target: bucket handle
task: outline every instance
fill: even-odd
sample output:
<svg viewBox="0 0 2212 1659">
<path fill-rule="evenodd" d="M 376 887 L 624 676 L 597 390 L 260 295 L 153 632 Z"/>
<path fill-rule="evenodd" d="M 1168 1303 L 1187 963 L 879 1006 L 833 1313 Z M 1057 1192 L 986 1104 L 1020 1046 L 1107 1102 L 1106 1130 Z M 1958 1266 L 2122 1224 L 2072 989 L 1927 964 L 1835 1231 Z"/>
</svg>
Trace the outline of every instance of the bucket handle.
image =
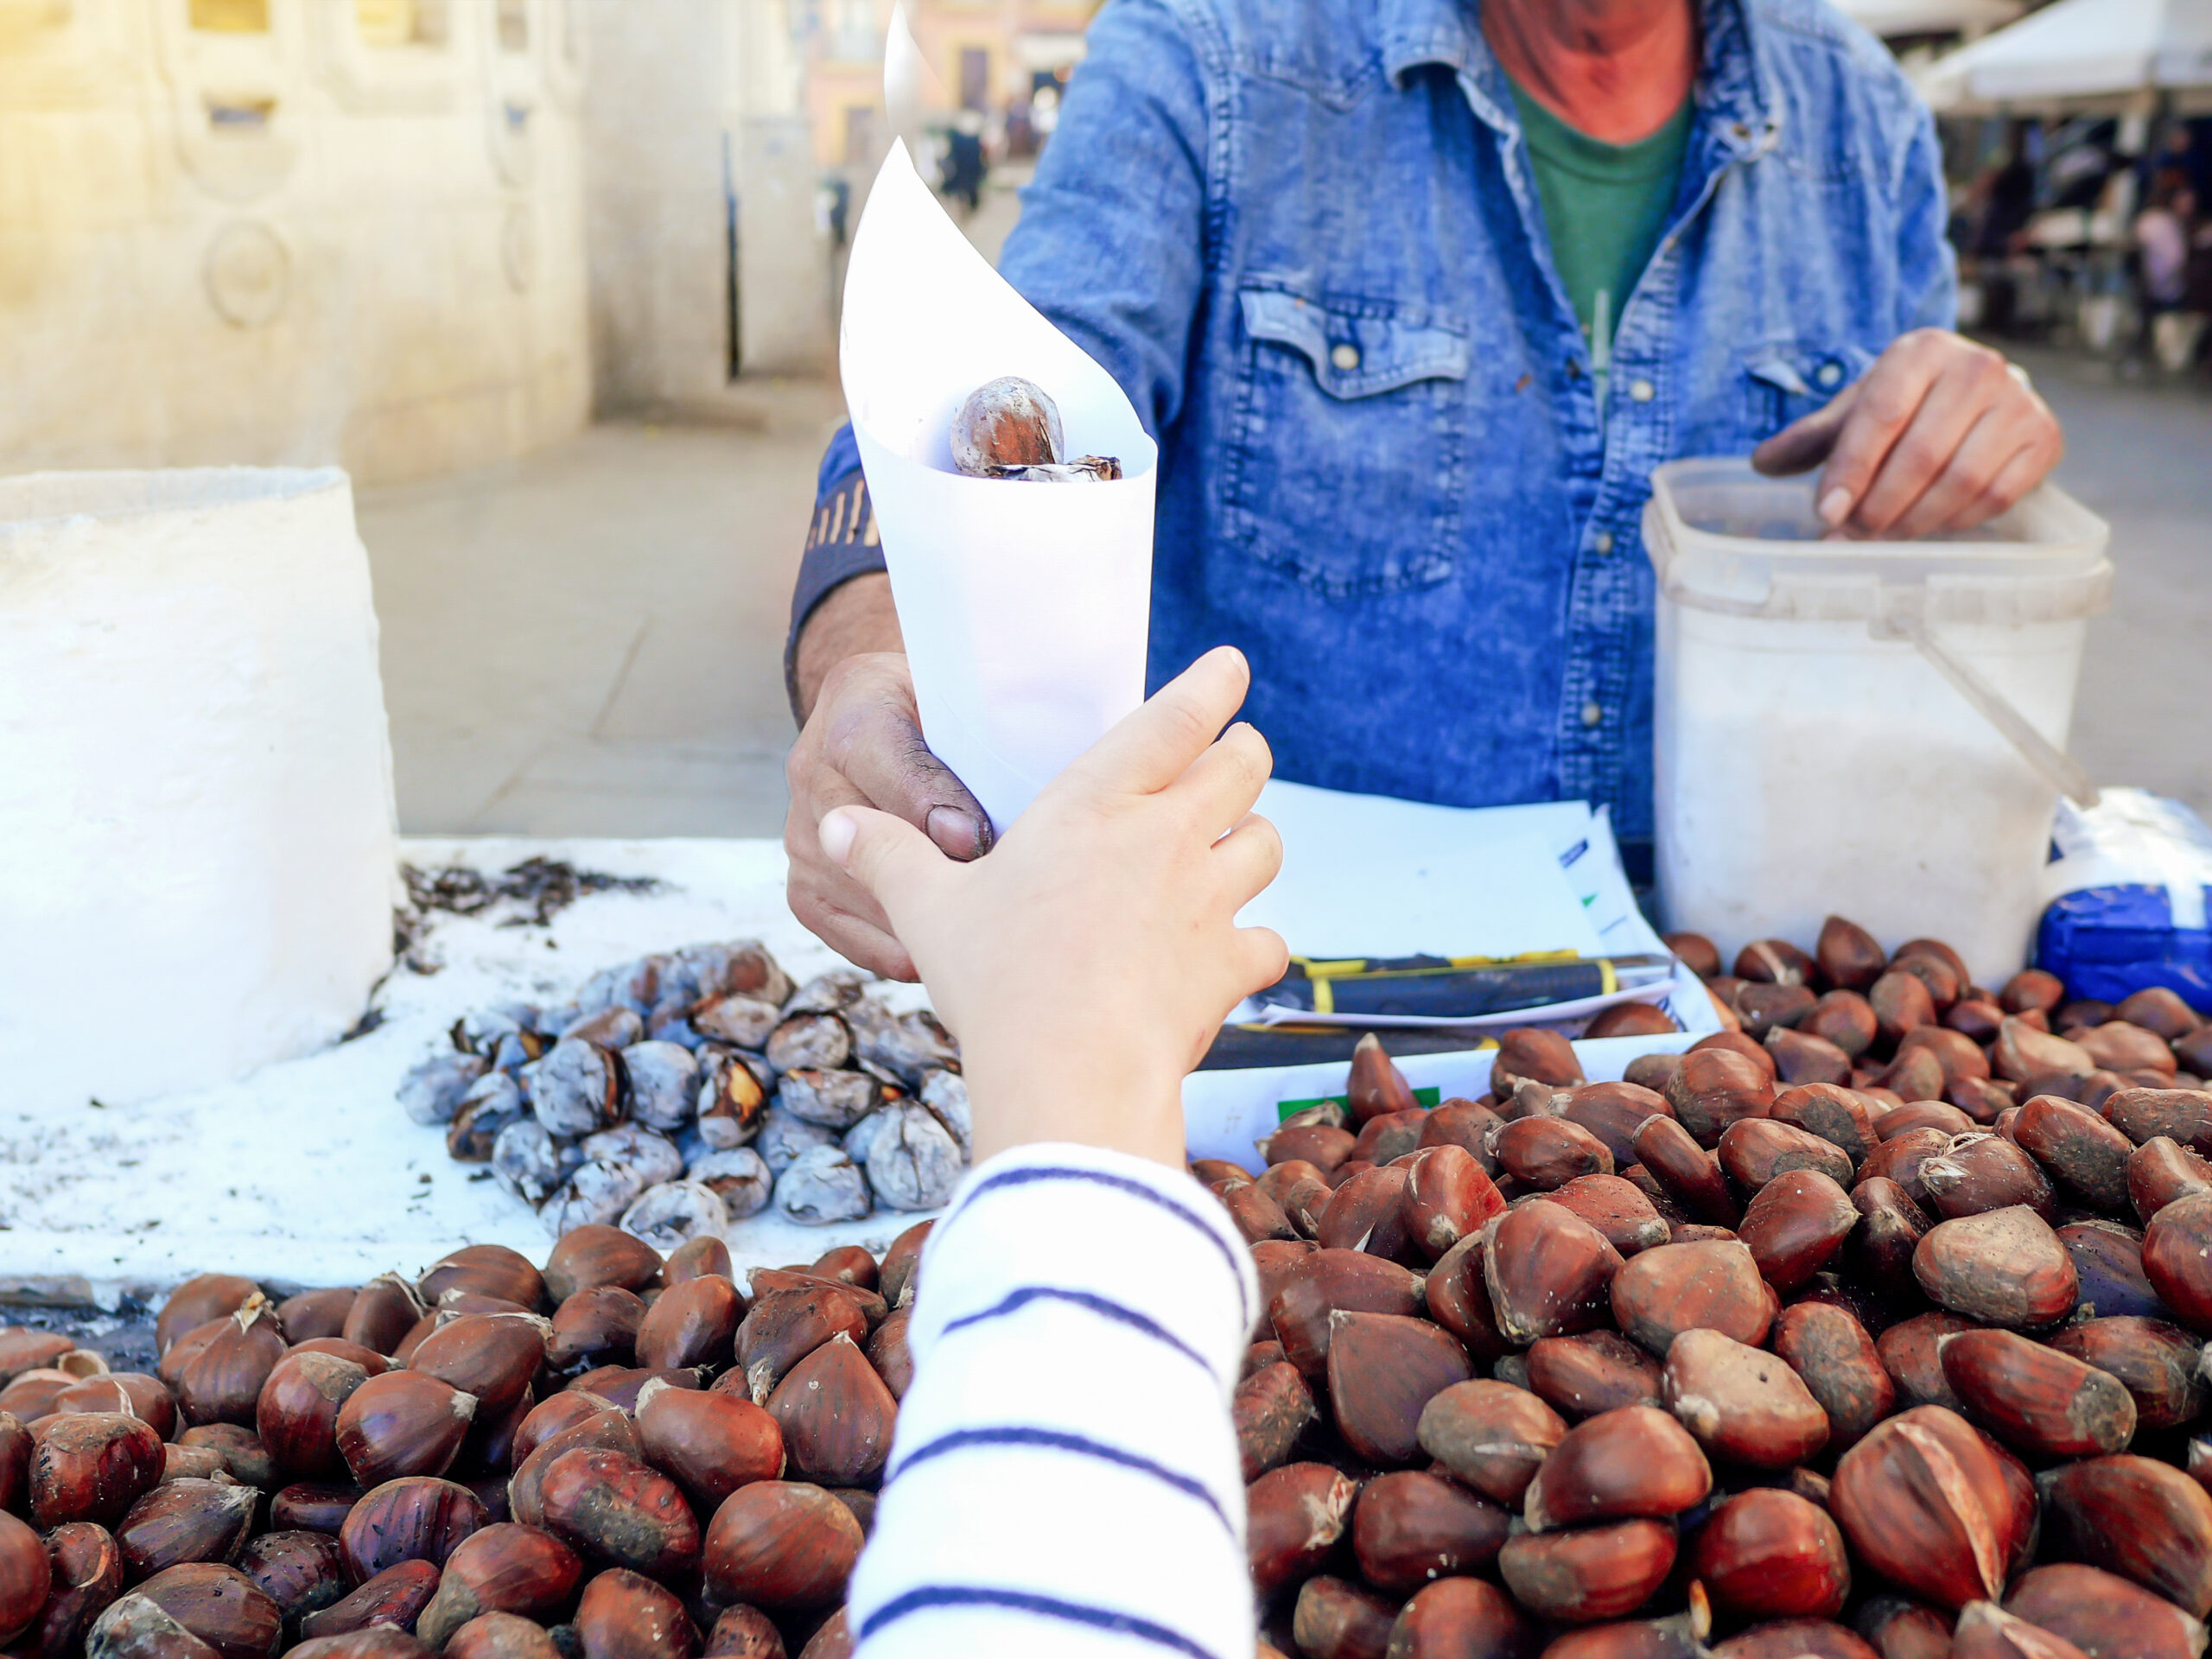
<svg viewBox="0 0 2212 1659">
<path fill-rule="evenodd" d="M 2061 793 L 2085 810 L 2097 806 L 2101 793 L 2084 768 L 2066 753 L 2050 742 L 1995 686 L 1940 642 L 1918 614 L 1905 613 L 1868 618 L 1868 634 L 1876 639 L 1908 640 L 2011 744 L 2036 772 Z M 1665 575 L 1660 582 L 1661 593 L 1672 602 L 1728 615 L 1760 618 L 1770 614 L 1769 604 L 1691 592 L 1679 579 Z"/>
<path fill-rule="evenodd" d="M 1981 674 L 1942 644 L 1919 616 L 1903 616 L 1884 623 L 1870 620 L 1868 632 L 1877 638 L 1903 636 L 2012 744 L 2035 772 L 2084 810 L 2097 806 L 2100 792 L 2084 768 L 2069 754 L 2049 741 L 2003 694 Z"/>
</svg>

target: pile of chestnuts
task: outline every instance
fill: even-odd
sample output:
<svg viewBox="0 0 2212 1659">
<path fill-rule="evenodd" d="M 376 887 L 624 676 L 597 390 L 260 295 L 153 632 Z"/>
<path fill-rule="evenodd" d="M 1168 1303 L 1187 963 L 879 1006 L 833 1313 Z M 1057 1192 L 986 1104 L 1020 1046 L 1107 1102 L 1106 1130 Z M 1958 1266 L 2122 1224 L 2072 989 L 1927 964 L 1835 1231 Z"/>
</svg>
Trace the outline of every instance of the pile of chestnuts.
<svg viewBox="0 0 2212 1659">
<path fill-rule="evenodd" d="M 411 1069 L 397 1096 L 416 1122 L 442 1126 L 454 1159 L 486 1164 L 505 1189 L 534 1206 L 556 1237 L 585 1224 L 616 1224 L 665 1251 L 774 1205 L 788 1219 L 814 1225 L 943 1205 L 966 1167 L 970 1121 L 956 1042 L 927 1010 L 896 1013 L 865 992 L 865 976 L 842 969 L 797 987 L 762 945 L 742 940 L 652 955 L 594 974 L 571 1002 L 556 1007 L 509 1005 L 470 1014 L 453 1027 L 450 1046 Z"/>
<path fill-rule="evenodd" d="M 465 1246 L 412 1281 L 390 1274 L 357 1288 L 307 1290 L 276 1301 L 248 1278 L 208 1274 L 178 1287 L 158 1313 L 156 1374 L 114 1372 L 70 1338 L 18 1327 L 0 1331 L 0 1638 L 14 1659 L 423 1659 L 441 1650 L 451 1659 L 836 1659 L 850 1651 L 838 1607 L 867 1530 L 911 1365 L 905 1338 L 925 1222 L 876 1256 L 847 1246 L 806 1267 L 756 1270 L 741 1290 L 721 1240 L 699 1238 L 666 1257 L 626 1231 L 597 1224 L 569 1232 L 540 1268 L 499 1245 Z"/>
<path fill-rule="evenodd" d="M 1630 1065 L 1625 1081 L 1587 1082 L 1563 1036 L 1529 1027 L 1501 1037 L 1489 1094 L 1422 1109 L 1379 1042 L 1361 1043 L 1344 1100 L 1302 1109 L 1261 1144 L 1263 1175 L 1212 1161 L 1193 1166 L 1249 1242 L 1270 1310 L 1234 1401 L 1265 1654 L 1330 1659 L 2198 1659 L 2212 1604 L 2212 1443 L 2204 1345 L 2212 1316 L 2212 1028 L 2169 990 L 2143 990 L 2117 1006 L 2069 998 L 2056 977 L 2030 969 L 1992 993 L 1941 942 L 1916 939 L 1887 953 L 1860 927 L 1831 918 L 1812 952 L 1776 939 L 1746 946 L 1727 973 L 1710 941 L 1670 937 L 1735 1027 Z M 1664 1028 L 1649 1010 L 1606 1016 L 1612 1035 Z"/>
</svg>

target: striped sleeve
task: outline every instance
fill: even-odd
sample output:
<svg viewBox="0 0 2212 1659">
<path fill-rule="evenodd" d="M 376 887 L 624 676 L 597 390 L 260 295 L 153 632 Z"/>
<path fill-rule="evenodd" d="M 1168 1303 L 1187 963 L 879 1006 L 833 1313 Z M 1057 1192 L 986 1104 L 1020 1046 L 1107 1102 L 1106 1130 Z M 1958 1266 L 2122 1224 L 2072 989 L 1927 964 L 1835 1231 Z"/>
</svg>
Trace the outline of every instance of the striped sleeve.
<svg viewBox="0 0 2212 1659">
<path fill-rule="evenodd" d="M 916 1375 L 902 1404 L 872 1537 L 852 1580 L 848 1614 L 861 1659 L 1067 1656 L 1069 1659 L 1250 1659 L 1255 1626 L 1244 1541 L 1244 1495 L 1229 1407 L 1259 1296 L 1249 1252 L 1221 1210 L 1189 1176 L 1139 1159 L 1085 1147 L 1045 1144 L 1004 1154 L 972 1172 L 926 1243 L 910 1337 Z"/>
</svg>

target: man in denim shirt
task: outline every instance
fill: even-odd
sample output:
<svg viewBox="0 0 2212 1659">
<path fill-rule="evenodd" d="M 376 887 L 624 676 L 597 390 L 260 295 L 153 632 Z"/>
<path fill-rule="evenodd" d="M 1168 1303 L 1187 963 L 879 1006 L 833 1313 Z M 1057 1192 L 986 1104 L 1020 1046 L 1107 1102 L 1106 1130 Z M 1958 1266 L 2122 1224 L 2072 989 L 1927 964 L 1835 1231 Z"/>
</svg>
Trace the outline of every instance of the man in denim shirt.
<svg viewBox="0 0 2212 1659">
<path fill-rule="evenodd" d="M 1330 787 L 1465 805 L 1583 798 L 1609 804 L 1626 844 L 1651 836 L 1652 582 L 1637 531 L 1652 468 L 1674 456 L 1747 454 L 1771 472 L 1822 467 L 1816 499 L 1838 534 L 1908 537 L 1979 524 L 2025 494 L 2056 462 L 2061 438 L 2048 410 L 1998 356 L 1955 336 L 1946 200 L 1932 123 L 1882 48 L 1819 0 L 1115 0 L 1103 11 L 1001 268 L 1013 284 L 1116 376 L 1161 445 L 1149 678 L 1157 686 L 1214 644 L 1239 645 L 1254 670 L 1245 714 L 1274 745 L 1278 776 Z M 984 849 L 985 817 L 922 741 L 864 482 L 849 431 L 831 443 L 794 605 L 788 679 L 804 728 L 791 758 L 791 899 L 800 919 L 856 963 L 899 976 L 912 970 L 871 902 L 821 855 L 815 824 L 834 805 L 862 802 L 899 813 L 956 858 Z"/>
</svg>

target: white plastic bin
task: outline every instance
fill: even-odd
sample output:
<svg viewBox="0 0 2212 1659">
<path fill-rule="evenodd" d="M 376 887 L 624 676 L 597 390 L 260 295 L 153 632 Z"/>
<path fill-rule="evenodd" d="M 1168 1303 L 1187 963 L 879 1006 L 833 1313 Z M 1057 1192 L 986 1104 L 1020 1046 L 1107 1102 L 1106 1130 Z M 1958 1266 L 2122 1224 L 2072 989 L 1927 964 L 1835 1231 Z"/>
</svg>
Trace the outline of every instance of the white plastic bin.
<svg viewBox="0 0 2212 1659">
<path fill-rule="evenodd" d="M 2104 523 L 2050 485 L 1970 537 L 1910 543 L 1823 540 L 1810 479 L 1767 480 L 1741 460 L 1699 460 L 1659 467 L 1643 527 L 1658 584 L 1656 737 L 1657 876 L 1668 925 L 1709 934 L 1728 952 L 1754 937 L 1785 937 L 1809 946 L 1829 912 L 1859 921 L 1891 948 L 1911 937 L 1941 937 L 1959 949 L 1980 982 L 1994 986 L 2025 960 L 2053 812 L 2061 790 L 2091 799 L 2094 790 L 2064 753 L 2088 619 L 2107 604 L 2112 576 Z"/>
</svg>

